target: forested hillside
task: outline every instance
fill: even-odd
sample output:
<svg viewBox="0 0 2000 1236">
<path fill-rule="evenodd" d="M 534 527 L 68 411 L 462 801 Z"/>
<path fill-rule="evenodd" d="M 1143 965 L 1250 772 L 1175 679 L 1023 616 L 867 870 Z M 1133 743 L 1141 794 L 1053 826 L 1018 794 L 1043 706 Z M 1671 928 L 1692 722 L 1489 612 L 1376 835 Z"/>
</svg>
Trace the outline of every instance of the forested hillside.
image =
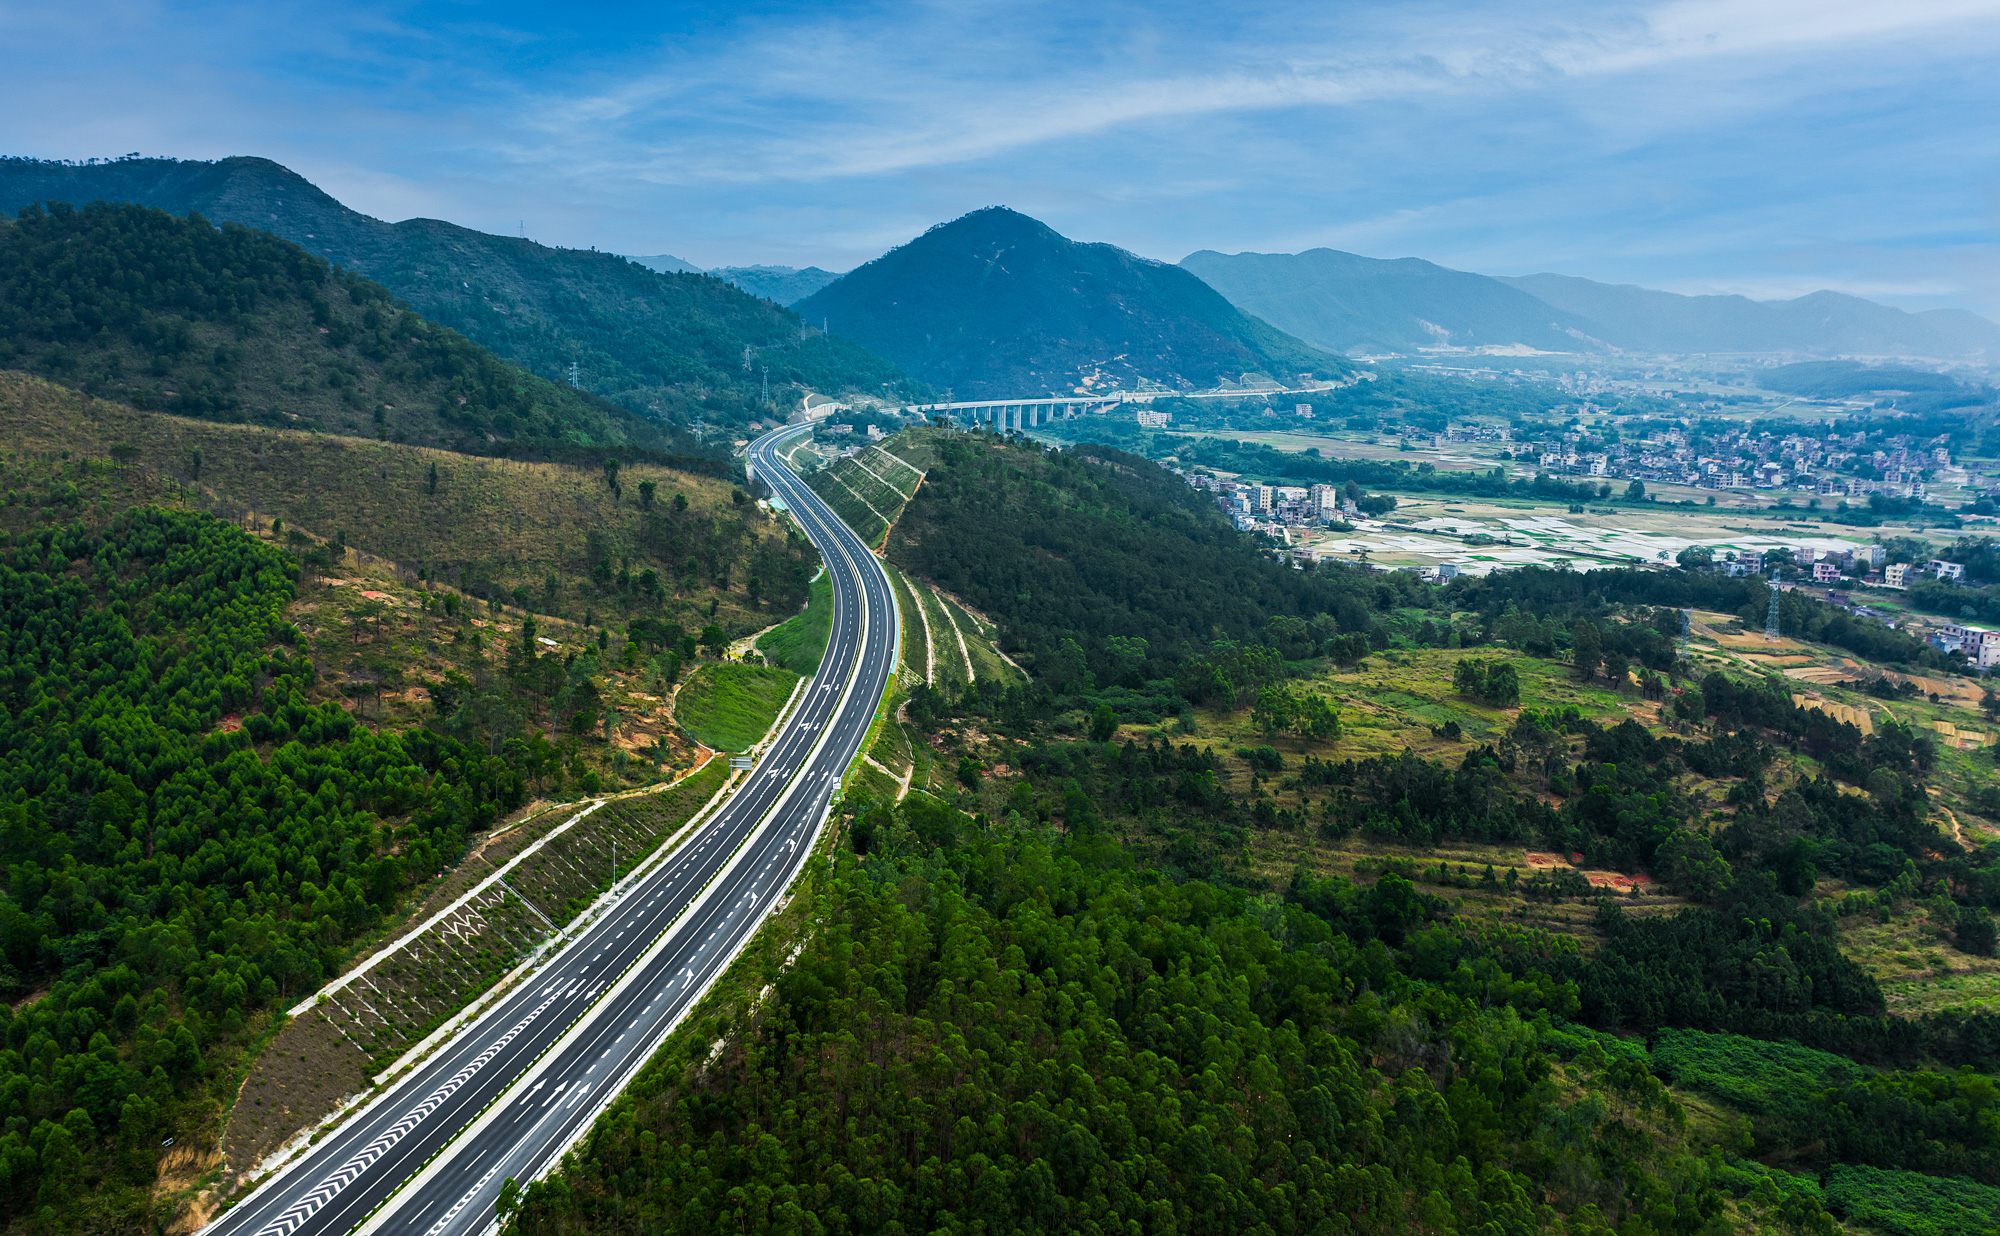
<svg viewBox="0 0 2000 1236">
<path fill-rule="evenodd" d="M 26 369 L 110 399 L 187 416 L 355 434 L 489 452 L 497 439 L 646 446 L 665 440 L 660 426 L 619 407 L 533 376 L 405 307 L 382 288 L 266 233 L 130 205 L 30 208 L 0 226 L 0 368 Z"/>
<path fill-rule="evenodd" d="M 337 964 L 346 943 L 378 922 L 411 878 L 427 876 L 475 830 L 522 802 L 523 780 L 511 763 L 437 733 L 373 734 L 337 704 L 306 704 L 314 670 L 300 633 L 284 616 L 298 568 L 290 557 L 202 514 L 138 509 L 99 533 L 60 526 L 0 543 L 0 630 L 6 667 L 0 725 L 0 825 L 8 882 L 0 906 L 0 1038 L 0 1214 L 47 1227 L 148 1230 L 161 1139 L 198 1133 L 231 1098 L 234 1060 L 255 1041 L 271 1009 L 315 987 Z"/>
<path fill-rule="evenodd" d="M 781 307 L 705 274 L 659 272 L 614 254 L 554 248 L 425 218 L 389 224 L 349 209 L 301 177 L 267 159 L 233 158 L 210 162 L 133 158 L 82 165 L 0 158 L 0 206 L 10 211 L 41 201 L 131 202 L 273 232 L 331 263 L 380 283 L 426 318 L 451 328 L 545 379 L 564 380 L 575 363 L 581 389 L 685 434 L 697 421 L 736 428 L 768 414 L 761 397 L 766 371 L 778 405 L 793 406 L 802 390 L 920 396 L 896 366 L 836 335 L 828 336 Z"/>
<path fill-rule="evenodd" d="M 733 636 L 759 629 L 801 605 L 817 558 L 808 541 L 770 517 L 714 461 L 593 449 L 575 463 L 529 462 L 464 455 L 369 439 L 190 420 L 90 399 L 21 375 L 0 375 L 0 408 L 18 449 L 91 458 L 126 481 L 97 521 L 146 496 L 136 478 L 146 473 L 190 488 L 220 514 L 281 519 L 301 552 L 328 544 L 385 558 L 407 578 L 451 584 L 469 597 L 595 626 L 638 619 L 675 621 L 695 633 L 713 622 Z M 84 515 L 73 502 L 49 500 L 38 514 L 64 522 Z M 22 490 L 32 484 L 24 468 L 11 481 Z"/>
<path fill-rule="evenodd" d="M 1366 629 L 1374 590 L 1359 577 L 1333 572 L 1300 573 L 1267 557 L 1184 482 L 1151 462 L 1105 447 L 1048 453 L 1031 444 L 1004 446 L 984 434 L 937 436 L 935 461 L 889 537 L 887 555 L 897 566 L 940 583 L 998 621 L 1006 650 L 1029 654 L 1034 674 L 1057 689 L 1070 689 L 1091 673 L 1099 683 L 1169 677 L 1191 649 L 1200 651 L 1214 638 L 1243 639 L 1278 614 L 1318 616 L 1329 632 Z"/>
<path fill-rule="evenodd" d="M 946 807 L 916 801 L 870 812 L 870 855 L 838 859 L 820 901 L 817 932 L 754 1021 L 735 1026 L 726 1052 L 709 1067 L 671 1048 L 598 1127 L 568 1172 L 530 1189 L 513 1229 L 528 1236 L 604 1230 L 625 1222 L 690 1234 L 750 1230 L 838 1233 L 898 1231 L 1131 1232 L 1699 1232 L 1727 1230 L 1722 1183 L 1684 1134 L 1685 1113 L 1619 1043 L 1561 1026 L 1575 1006 L 1575 987 L 1524 967 L 1518 980 L 1495 960 L 1496 946 L 1427 927 L 1439 904 L 1396 876 L 1357 897 L 1305 885 L 1283 900 L 1258 900 L 1202 882 L 1161 883 L 1111 842 L 1014 827 L 994 831 Z M 1801 1196 L 1785 1203 L 1808 1230 L 1828 1230 L 1819 1204 Z"/>
</svg>

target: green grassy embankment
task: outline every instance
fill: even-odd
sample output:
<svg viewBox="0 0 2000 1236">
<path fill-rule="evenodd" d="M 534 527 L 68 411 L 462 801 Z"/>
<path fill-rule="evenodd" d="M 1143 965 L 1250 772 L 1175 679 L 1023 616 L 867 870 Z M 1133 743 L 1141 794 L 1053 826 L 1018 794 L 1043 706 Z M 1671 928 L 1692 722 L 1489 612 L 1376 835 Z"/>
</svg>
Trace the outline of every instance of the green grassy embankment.
<svg viewBox="0 0 2000 1236">
<path fill-rule="evenodd" d="M 801 676 L 786 668 L 728 664 L 704 666 L 681 688 L 675 700 L 675 718 L 692 736 L 713 749 L 736 752 L 746 751 L 765 736 Z"/>
<path fill-rule="evenodd" d="M 811 584 L 805 609 L 759 638 L 755 646 L 771 664 L 785 668 L 801 676 L 809 676 L 817 671 L 827 645 L 830 632 L 832 608 L 832 592 L 829 578 L 823 572 Z"/>
</svg>

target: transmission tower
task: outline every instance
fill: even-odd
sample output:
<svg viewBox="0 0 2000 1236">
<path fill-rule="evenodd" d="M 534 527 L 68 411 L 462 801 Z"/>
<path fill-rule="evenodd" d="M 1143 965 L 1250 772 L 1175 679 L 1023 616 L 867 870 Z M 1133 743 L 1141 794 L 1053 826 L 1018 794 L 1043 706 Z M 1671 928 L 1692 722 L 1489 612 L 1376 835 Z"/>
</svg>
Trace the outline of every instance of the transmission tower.
<svg viewBox="0 0 2000 1236">
<path fill-rule="evenodd" d="M 768 367 L 762 367 L 762 401 L 767 407 L 770 403 L 768 375 Z"/>
<path fill-rule="evenodd" d="M 1771 575 L 1770 594 L 1770 603 L 1765 632 L 1765 638 L 1771 642 L 1780 642 L 1780 595 L 1777 585 L 1778 575 L 1775 570 Z"/>
<path fill-rule="evenodd" d="M 580 388 L 580 371 L 578 362 L 572 361 L 569 366 L 568 382 L 574 388 Z"/>
</svg>

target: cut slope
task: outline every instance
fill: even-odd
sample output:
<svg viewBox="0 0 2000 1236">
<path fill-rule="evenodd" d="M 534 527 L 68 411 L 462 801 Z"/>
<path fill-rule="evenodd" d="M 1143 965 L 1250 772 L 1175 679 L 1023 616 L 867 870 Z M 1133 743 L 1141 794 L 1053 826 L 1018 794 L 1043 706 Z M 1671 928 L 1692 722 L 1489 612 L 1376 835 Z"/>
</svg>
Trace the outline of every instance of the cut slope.
<svg viewBox="0 0 2000 1236">
<path fill-rule="evenodd" d="M 1529 293 L 1485 276 L 1448 269 L 1417 258 L 1381 260 L 1323 248 L 1292 254 L 1195 252 L 1180 264 L 1227 297 L 1231 303 L 1316 346 L 1339 352 L 1394 352 L 1430 347 L 1525 347 L 1543 351 L 1595 350 L 1587 321 L 1556 309 Z"/>
<path fill-rule="evenodd" d="M 1345 371 L 1346 363 L 1234 308 L 1222 295 L 1185 270 L 1104 244 L 1078 243 L 1017 212 L 994 206 L 942 225 L 846 275 L 795 306 L 808 322 L 820 322 L 903 365 L 922 380 L 972 398 L 1132 388 L 1145 381 L 1172 387 L 1207 387 L 1250 371 L 1289 381 L 1304 372 L 1324 376 Z"/>
<path fill-rule="evenodd" d="M 377 280 L 420 312 L 547 378 L 565 377 L 574 362 L 581 388 L 673 423 L 742 423 L 758 415 L 765 368 L 775 396 L 796 386 L 832 393 L 851 388 L 875 392 L 904 378 L 896 368 L 847 341 L 807 329 L 796 315 L 703 274 L 659 272 L 614 254 L 553 248 L 424 218 L 389 224 L 349 209 L 290 170 L 263 158 L 229 158 L 210 163 L 161 159 L 128 159 L 91 165 L 0 159 L 0 207 L 10 211 L 39 200 L 133 202 L 268 230 L 322 257 Z"/>
<path fill-rule="evenodd" d="M 1981 360 L 2000 357 L 2000 325 L 1964 310 L 1944 309 L 1912 313 L 1835 292 L 1819 291 L 1792 300 L 1761 302 L 1734 295 L 1687 296 L 1628 285 L 1611 285 L 1580 278 L 1544 273 L 1521 277 L 1500 277 L 1499 281 L 1538 297 L 1555 308 L 1589 320 L 1593 334 L 1618 347 L 1653 352 L 1755 352 L 1790 351 Z"/>
</svg>

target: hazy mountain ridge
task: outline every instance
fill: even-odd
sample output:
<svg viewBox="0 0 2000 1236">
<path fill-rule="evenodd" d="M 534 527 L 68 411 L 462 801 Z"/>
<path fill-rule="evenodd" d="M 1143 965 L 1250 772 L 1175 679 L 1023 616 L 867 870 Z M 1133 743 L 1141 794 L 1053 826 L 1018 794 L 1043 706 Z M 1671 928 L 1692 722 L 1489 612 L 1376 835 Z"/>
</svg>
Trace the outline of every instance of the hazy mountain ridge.
<svg viewBox="0 0 2000 1236">
<path fill-rule="evenodd" d="M 828 320 L 830 328 L 901 364 L 922 380 L 971 398 L 1133 387 L 1144 380 L 1172 387 L 1204 387 L 1254 370 L 1288 382 L 1304 372 L 1323 376 L 1347 370 L 1347 363 L 1235 308 L 1218 292 L 1180 267 L 1139 257 L 1112 245 L 1074 242 L 1034 219 L 1002 207 L 990 207 L 943 224 L 833 282 L 795 306 L 807 321 Z"/>
<path fill-rule="evenodd" d="M 1691 296 L 1551 274 L 1496 278 L 1498 282 L 1530 293 L 1554 307 L 1591 322 L 1594 334 L 1615 346 L 1632 350 L 1663 352 L 1813 352 L 1960 359 L 2000 358 L 2000 326 L 1966 310 L 1942 309 L 1912 313 L 1850 295 L 1823 290 L 1786 301 L 1756 301 L 1740 295 Z"/>
<path fill-rule="evenodd" d="M 841 277 L 838 273 L 811 266 L 804 268 L 767 265 L 711 268 L 707 273 L 732 284 L 744 291 L 782 305 L 793 306 Z"/>
<path fill-rule="evenodd" d="M 1964 310 L 1907 311 L 1827 290 L 1786 301 L 1759 302 L 1742 296 L 1692 296 L 1552 274 L 1497 278 L 1448 268 L 1418 258 L 1374 259 L 1325 248 L 1295 254 L 1221 253 L 1202 249 L 1181 262 L 1238 306 L 1318 346 L 1347 353 L 1406 352 L 1439 348 L 1572 352 L 1848 354 L 1945 360 L 2000 360 L 2000 325 Z"/>
<path fill-rule="evenodd" d="M 1581 317 L 1557 310 L 1529 293 L 1480 275 L 1452 270 L 1418 258 L 1374 259 L 1324 248 L 1293 255 L 1252 253 L 1229 255 L 1202 249 L 1180 263 L 1243 309 L 1314 345 L 1342 353 L 1408 352 L 1423 347 L 1525 346 L 1540 351 L 1575 351 L 1589 326 Z"/>
<path fill-rule="evenodd" d="M 206 163 L 156 158 L 83 165 L 0 158 L 0 207 L 11 211 L 38 200 L 133 202 L 267 230 L 383 284 L 417 310 L 547 378 L 567 378 L 574 362 L 580 387 L 670 423 L 746 421 L 757 414 L 764 368 L 775 390 L 792 383 L 833 394 L 852 387 L 873 391 L 905 379 L 895 366 L 848 342 L 807 328 L 796 315 L 708 275 L 657 272 L 615 254 L 553 248 L 424 218 L 390 224 L 353 211 L 293 172 L 265 159 L 240 157 Z"/>
</svg>

